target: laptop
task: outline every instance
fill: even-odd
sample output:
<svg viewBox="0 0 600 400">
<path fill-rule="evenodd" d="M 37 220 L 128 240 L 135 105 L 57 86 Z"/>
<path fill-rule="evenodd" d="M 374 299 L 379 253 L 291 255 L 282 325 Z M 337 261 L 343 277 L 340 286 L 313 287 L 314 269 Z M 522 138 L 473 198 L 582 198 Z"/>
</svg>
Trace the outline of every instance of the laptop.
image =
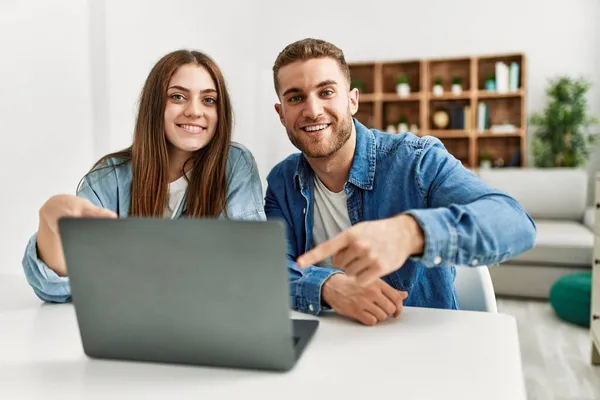
<svg viewBox="0 0 600 400">
<path fill-rule="evenodd" d="M 291 320 L 284 226 L 275 221 L 240 221 L 209 219 L 183 219 L 137 218 L 115 219 L 61 218 L 58 223 L 71 287 L 72 297 L 84 351 L 89 357 L 97 358 L 199 365 L 251 369 L 286 371 L 292 369 L 317 329 L 318 320 Z"/>
</svg>

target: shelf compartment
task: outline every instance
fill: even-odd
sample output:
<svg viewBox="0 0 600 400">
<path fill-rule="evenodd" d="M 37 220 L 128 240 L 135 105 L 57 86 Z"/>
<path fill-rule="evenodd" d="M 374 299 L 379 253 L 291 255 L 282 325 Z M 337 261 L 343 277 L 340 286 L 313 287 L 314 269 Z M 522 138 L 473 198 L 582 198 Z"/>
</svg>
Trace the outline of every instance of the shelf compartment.
<svg viewBox="0 0 600 400">
<path fill-rule="evenodd" d="M 363 87 L 358 89 L 361 95 L 371 94 L 375 92 L 375 63 L 358 63 L 349 65 L 351 76 L 351 84 L 352 88 L 357 86 L 357 82 Z"/>
<path fill-rule="evenodd" d="M 411 93 L 417 93 L 421 91 L 421 82 L 420 61 L 411 61 L 393 62 L 383 62 L 382 69 L 382 93 L 392 93 L 396 94 L 396 81 L 399 75 L 404 74 L 409 78 L 409 82 Z"/>
<path fill-rule="evenodd" d="M 471 58 L 464 58 L 431 60 L 429 63 L 429 80 L 427 83 L 429 92 L 431 92 L 436 78 L 442 78 L 442 84 L 445 93 L 450 93 L 452 84 L 453 78 L 457 77 L 461 79 L 462 91 L 471 91 Z"/>
</svg>

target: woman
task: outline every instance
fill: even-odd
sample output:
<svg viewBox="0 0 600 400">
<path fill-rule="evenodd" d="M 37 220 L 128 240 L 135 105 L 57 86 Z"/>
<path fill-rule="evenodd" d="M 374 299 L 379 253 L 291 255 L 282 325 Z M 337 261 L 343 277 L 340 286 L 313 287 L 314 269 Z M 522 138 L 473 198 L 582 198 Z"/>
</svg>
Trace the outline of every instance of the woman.
<svg viewBox="0 0 600 400">
<path fill-rule="evenodd" d="M 58 221 L 62 216 L 77 217 L 122 218 L 127 216 L 180 218 L 225 217 L 232 219 L 265 220 L 261 183 L 253 156 L 243 146 L 231 142 L 232 114 L 230 99 L 221 71 L 210 57 L 200 52 L 180 50 L 166 55 L 153 67 L 142 90 L 132 146 L 126 149 L 101 158 L 83 179 L 77 191 L 77 195 L 59 195 L 51 197 L 41 208 L 38 232 L 29 240 L 23 260 L 25 274 L 35 293 L 44 301 L 65 302 L 72 299 L 58 231 Z"/>
</svg>

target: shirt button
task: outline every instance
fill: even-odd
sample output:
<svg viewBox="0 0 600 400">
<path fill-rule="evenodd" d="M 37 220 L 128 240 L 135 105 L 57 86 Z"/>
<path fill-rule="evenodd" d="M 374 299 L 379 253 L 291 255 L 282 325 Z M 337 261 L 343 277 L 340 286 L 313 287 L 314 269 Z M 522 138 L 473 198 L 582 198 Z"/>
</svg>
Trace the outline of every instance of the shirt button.
<svg viewBox="0 0 600 400">
<path fill-rule="evenodd" d="M 437 265 L 441 264 L 442 260 L 441 256 L 436 256 L 434 260 L 434 264 Z"/>
<path fill-rule="evenodd" d="M 474 266 L 478 265 L 479 262 L 478 259 L 475 258 L 471 263 L 472 266 Z"/>
<path fill-rule="evenodd" d="M 312 312 L 314 312 L 314 307 L 311 303 L 309 306 L 309 310 Z"/>
<path fill-rule="evenodd" d="M 303 214 L 307 213 L 306 212 L 306 208 L 303 208 Z"/>
</svg>

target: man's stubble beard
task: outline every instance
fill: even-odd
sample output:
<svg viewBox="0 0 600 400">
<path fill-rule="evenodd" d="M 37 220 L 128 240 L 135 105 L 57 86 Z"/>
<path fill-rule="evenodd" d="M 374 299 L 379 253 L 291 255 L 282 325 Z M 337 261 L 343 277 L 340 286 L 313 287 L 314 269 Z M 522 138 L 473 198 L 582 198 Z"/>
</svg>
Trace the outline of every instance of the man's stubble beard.
<svg viewBox="0 0 600 400">
<path fill-rule="evenodd" d="M 304 131 L 300 129 L 298 135 L 294 132 L 286 129 L 289 139 L 294 146 L 302 152 L 305 156 L 313 158 L 325 158 L 330 156 L 336 152 L 348 141 L 351 136 L 352 130 L 352 117 L 349 110 L 347 116 L 338 126 L 338 122 L 331 123 L 330 128 L 332 131 L 326 146 L 322 142 L 322 138 L 312 138 L 308 135 L 304 135 Z"/>
</svg>

